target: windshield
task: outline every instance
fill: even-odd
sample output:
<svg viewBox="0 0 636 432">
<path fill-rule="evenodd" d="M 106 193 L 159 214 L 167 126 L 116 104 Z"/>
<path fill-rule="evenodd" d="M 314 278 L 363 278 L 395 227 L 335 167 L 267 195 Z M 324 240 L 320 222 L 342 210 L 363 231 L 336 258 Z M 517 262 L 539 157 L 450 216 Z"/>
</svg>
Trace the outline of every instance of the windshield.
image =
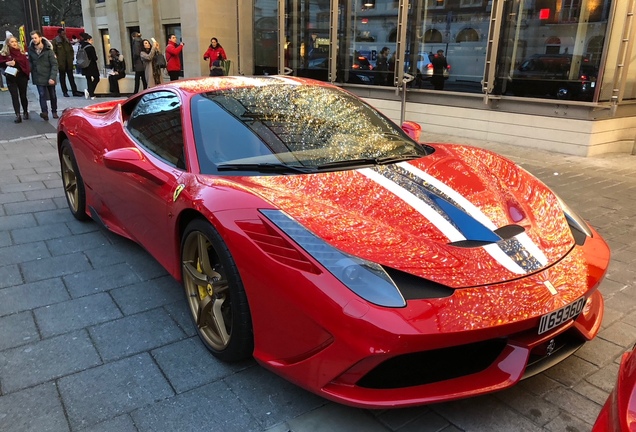
<svg viewBox="0 0 636 432">
<path fill-rule="evenodd" d="M 371 163 L 386 163 L 426 156 L 428 149 L 415 142 L 401 129 L 384 116 L 357 98 L 337 88 L 284 82 L 273 79 L 263 79 L 263 86 L 241 87 L 200 94 L 192 98 L 192 114 L 195 137 L 201 172 L 207 174 L 226 173 L 243 175 L 252 171 L 296 173 L 343 169 Z"/>
</svg>

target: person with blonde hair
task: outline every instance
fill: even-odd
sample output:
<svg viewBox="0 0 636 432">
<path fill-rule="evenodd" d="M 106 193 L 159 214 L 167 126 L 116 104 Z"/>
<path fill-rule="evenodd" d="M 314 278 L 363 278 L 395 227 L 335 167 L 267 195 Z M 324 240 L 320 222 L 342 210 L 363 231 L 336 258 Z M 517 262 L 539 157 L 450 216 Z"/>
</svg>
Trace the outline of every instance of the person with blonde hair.
<svg viewBox="0 0 636 432">
<path fill-rule="evenodd" d="M 14 123 L 22 123 L 22 118 L 20 107 L 20 102 L 22 106 L 24 119 L 29 119 L 27 92 L 27 88 L 31 69 L 28 57 L 23 49 L 18 42 L 17 38 L 11 35 L 6 39 L 3 47 L 0 51 L 0 65 L 4 70 L 5 77 L 7 82 L 8 89 L 11 95 L 14 110 L 16 117 Z"/>
</svg>

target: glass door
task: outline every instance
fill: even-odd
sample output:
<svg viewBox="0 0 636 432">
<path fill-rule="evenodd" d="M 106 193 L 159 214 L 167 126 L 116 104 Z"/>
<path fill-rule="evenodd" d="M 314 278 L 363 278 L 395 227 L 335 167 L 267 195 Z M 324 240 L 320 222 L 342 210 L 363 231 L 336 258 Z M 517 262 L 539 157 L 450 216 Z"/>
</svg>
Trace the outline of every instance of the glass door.
<svg viewBox="0 0 636 432">
<path fill-rule="evenodd" d="M 337 3 L 339 8 L 338 19 L 338 32 L 337 77 L 336 81 L 346 83 L 369 85 L 394 86 L 394 81 L 397 50 L 399 2 L 390 0 L 341 0 Z"/>
<path fill-rule="evenodd" d="M 304 77 L 325 81 L 329 79 L 328 72 L 329 66 L 330 26 L 330 10 L 331 0 L 284 0 L 285 4 L 284 23 L 285 38 L 281 42 L 285 68 L 281 72 L 295 76 Z"/>
</svg>

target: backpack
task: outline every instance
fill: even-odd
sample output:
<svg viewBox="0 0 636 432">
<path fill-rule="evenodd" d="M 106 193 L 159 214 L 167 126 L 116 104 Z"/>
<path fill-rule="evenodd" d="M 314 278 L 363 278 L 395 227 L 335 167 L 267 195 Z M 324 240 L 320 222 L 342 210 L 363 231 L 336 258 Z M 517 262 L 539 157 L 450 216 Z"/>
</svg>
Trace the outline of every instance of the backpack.
<svg viewBox="0 0 636 432">
<path fill-rule="evenodd" d="M 76 57 L 76 66 L 83 69 L 86 68 L 90 65 L 90 60 L 85 50 L 85 47 L 80 45 Z"/>
</svg>

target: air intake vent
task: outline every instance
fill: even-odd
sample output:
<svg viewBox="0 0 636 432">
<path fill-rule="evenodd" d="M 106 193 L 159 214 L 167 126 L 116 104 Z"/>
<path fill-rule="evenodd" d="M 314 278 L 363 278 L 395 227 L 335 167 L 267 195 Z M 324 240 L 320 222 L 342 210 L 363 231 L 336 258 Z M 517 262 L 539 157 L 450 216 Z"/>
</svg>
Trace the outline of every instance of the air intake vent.
<svg viewBox="0 0 636 432">
<path fill-rule="evenodd" d="M 254 243 L 269 256 L 279 262 L 288 266 L 316 274 L 320 273 L 319 269 L 300 252 L 297 247 L 279 234 L 276 230 L 260 220 L 250 220 L 248 221 L 238 221 L 237 224 Z"/>
<path fill-rule="evenodd" d="M 358 381 L 357 386 L 375 389 L 394 389 L 434 383 L 468 375 L 482 371 L 489 367 L 501 353 L 508 342 L 504 339 L 493 339 L 472 344 L 402 355 L 387 360 L 379 365 Z"/>
</svg>

